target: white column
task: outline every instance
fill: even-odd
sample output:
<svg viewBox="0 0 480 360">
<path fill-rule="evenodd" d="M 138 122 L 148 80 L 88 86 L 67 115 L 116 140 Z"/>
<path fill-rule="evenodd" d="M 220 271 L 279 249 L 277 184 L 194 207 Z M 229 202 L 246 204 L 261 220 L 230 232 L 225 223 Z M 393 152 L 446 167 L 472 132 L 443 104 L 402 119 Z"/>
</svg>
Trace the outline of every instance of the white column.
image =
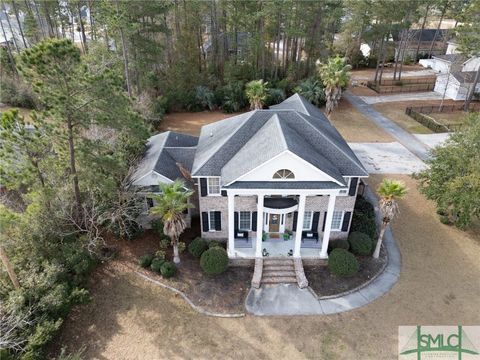
<svg viewBox="0 0 480 360">
<path fill-rule="evenodd" d="M 263 226 L 263 220 L 264 222 L 263 215 L 264 196 L 263 194 L 259 194 L 257 198 L 257 229 L 256 248 L 256 252 L 255 256 L 258 258 L 263 256 L 262 253 L 262 248 Z"/>
<path fill-rule="evenodd" d="M 304 218 L 306 199 L 306 195 L 300 195 L 299 198 L 298 214 L 297 218 L 297 222 L 294 247 L 294 252 L 293 256 L 300 258 L 302 234 L 304 222 Z"/>
<path fill-rule="evenodd" d="M 328 257 L 328 252 L 327 254 L 329 242 L 330 237 L 333 214 L 335 208 L 336 194 L 330 194 L 329 199 L 326 217 L 325 222 L 325 226 L 323 235 L 322 246 L 320 254 L 320 258 L 327 259 Z"/>
<path fill-rule="evenodd" d="M 228 192 L 227 197 L 228 195 L 228 255 L 231 259 L 235 257 L 235 249 L 234 240 L 235 236 L 234 231 L 235 231 L 234 226 L 234 199 L 235 195 L 232 193 Z"/>
</svg>

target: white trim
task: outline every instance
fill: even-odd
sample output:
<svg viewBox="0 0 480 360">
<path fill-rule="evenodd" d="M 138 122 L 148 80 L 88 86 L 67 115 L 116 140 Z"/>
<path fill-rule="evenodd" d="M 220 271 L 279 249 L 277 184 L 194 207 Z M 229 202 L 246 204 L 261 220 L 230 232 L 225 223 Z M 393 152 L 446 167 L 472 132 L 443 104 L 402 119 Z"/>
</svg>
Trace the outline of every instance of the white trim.
<svg viewBox="0 0 480 360">
<path fill-rule="evenodd" d="M 277 158 L 286 154 L 289 154 L 301 161 L 304 164 L 312 169 L 325 175 L 331 181 L 343 187 L 343 184 L 312 164 L 294 153 L 289 150 L 285 150 L 272 158 L 262 163 L 253 169 L 241 175 L 241 176 L 226 184 L 223 186 L 227 186 L 237 181 L 241 181 L 241 179 L 245 177 L 260 168 L 276 160 Z M 287 181 L 291 182 L 300 181 L 297 179 L 275 179 L 271 178 L 264 181 L 280 182 Z M 284 169 L 284 167 L 281 167 L 280 169 Z"/>
<path fill-rule="evenodd" d="M 312 230 L 313 220 L 313 215 L 314 217 L 313 211 L 304 211 L 304 216 L 303 227 L 302 231 L 307 231 Z M 309 225 L 311 225 L 307 228 L 305 228 L 305 214 L 308 214 L 306 213 L 310 213 L 310 221 Z M 298 222 L 298 217 L 297 220 Z"/>
<path fill-rule="evenodd" d="M 214 229 L 212 229 L 211 222 L 211 213 L 215 213 L 217 211 L 213 210 L 208 210 L 207 215 L 208 213 L 208 219 L 209 231 L 207 232 L 217 232 L 216 227 L 216 222 L 215 225 Z M 214 220 L 215 222 L 215 219 Z"/>
<path fill-rule="evenodd" d="M 352 179 L 352 177 L 348 177 L 347 186 L 346 189 L 340 189 L 339 196 L 349 196 L 349 192 Z M 344 191 L 345 191 L 345 193 L 341 192 Z M 347 178 L 347 177 L 343 177 L 346 178 Z"/>
<path fill-rule="evenodd" d="M 221 196 L 222 187 L 221 184 L 221 178 L 219 177 L 206 177 L 207 185 L 207 196 Z M 218 184 L 219 192 L 217 193 L 210 193 L 210 179 L 218 179 Z"/>
<path fill-rule="evenodd" d="M 133 181 L 132 184 L 134 186 L 144 187 L 145 186 L 158 185 L 158 182 L 154 184 L 148 185 L 137 185 L 136 183 L 142 179 L 150 175 L 155 174 L 165 180 L 164 183 L 173 183 L 174 181 L 157 172 L 153 170 L 150 170 L 148 173 Z"/>
<path fill-rule="evenodd" d="M 244 196 L 256 196 L 260 194 L 265 196 L 270 195 L 293 195 L 291 194 L 300 195 L 305 195 L 309 196 L 318 195 L 338 195 L 341 189 L 221 189 L 227 191 L 227 194 L 232 194 Z"/>
<path fill-rule="evenodd" d="M 334 232 L 341 232 L 342 230 L 343 222 L 345 214 L 345 211 L 343 210 L 334 210 L 333 214 L 332 215 L 332 220 L 331 231 Z M 333 216 L 335 212 L 341 212 L 340 224 L 338 229 L 333 227 Z"/>
<path fill-rule="evenodd" d="M 252 231 L 252 211 L 246 211 L 242 210 L 242 211 L 238 211 L 238 230 L 247 231 Z M 241 225 L 241 214 L 242 212 L 244 213 L 248 213 L 249 215 L 249 226 L 246 228 L 242 228 Z"/>
<path fill-rule="evenodd" d="M 298 204 L 291 207 L 282 209 L 269 208 L 264 206 L 264 211 L 269 213 L 276 214 L 286 214 L 297 210 L 298 208 Z"/>
</svg>

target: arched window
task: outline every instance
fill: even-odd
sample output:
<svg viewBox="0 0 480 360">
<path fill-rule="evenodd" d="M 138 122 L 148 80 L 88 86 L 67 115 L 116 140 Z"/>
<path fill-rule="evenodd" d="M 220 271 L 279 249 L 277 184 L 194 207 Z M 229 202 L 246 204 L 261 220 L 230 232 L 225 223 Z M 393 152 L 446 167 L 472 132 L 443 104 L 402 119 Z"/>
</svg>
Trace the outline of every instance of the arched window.
<svg viewBox="0 0 480 360">
<path fill-rule="evenodd" d="M 273 176 L 273 179 L 295 179 L 295 176 L 293 172 L 287 169 L 280 169 L 282 170 L 278 170 Z"/>
</svg>

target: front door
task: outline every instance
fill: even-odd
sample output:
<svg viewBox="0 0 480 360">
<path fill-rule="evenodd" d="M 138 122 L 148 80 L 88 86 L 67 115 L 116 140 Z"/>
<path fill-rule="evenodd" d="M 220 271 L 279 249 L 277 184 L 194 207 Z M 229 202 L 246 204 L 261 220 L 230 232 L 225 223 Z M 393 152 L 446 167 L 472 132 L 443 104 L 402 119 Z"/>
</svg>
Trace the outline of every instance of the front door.
<svg viewBox="0 0 480 360">
<path fill-rule="evenodd" d="M 280 227 L 280 215 L 278 214 L 270 214 L 269 217 L 269 233 L 277 233 L 272 236 L 272 234 L 269 236 L 273 237 L 278 236 L 279 231 Z"/>
</svg>

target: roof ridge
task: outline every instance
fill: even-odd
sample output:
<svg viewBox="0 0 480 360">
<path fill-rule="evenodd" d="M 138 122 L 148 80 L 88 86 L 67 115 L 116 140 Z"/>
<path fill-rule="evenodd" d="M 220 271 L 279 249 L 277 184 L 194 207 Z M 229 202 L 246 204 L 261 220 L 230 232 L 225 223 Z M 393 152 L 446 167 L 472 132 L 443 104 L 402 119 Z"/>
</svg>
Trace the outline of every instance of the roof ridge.
<svg viewBox="0 0 480 360">
<path fill-rule="evenodd" d="M 305 118 L 303 113 L 299 113 L 299 114 L 309 125 L 311 127 L 317 132 L 325 139 L 338 149 L 339 151 L 354 163 L 358 167 L 364 172 L 366 172 L 367 171 L 363 168 L 363 164 L 362 166 L 359 165 L 357 161 L 359 161 L 357 157 L 357 160 L 356 160 L 346 153 L 334 142 L 327 136 L 320 131 L 314 126 L 313 126 L 307 118 Z"/>
<path fill-rule="evenodd" d="M 233 132 L 222 142 L 217 146 L 216 150 L 212 152 L 212 155 L 211 155 L 206 159 L 198 166 L 197 165 L 197 169 L 192 169 L 192 174 L 196 173 L 199 170 L 211 159 L 211 157 L 215 155 L 218 151 L 220 149 L 240 130 L 257 111 L 258 110 L 256 110 L 249 112 L 250 114 L 246 118 L 241 125 L 237 127 L 237 129 Z M 236 117 L 226 118 L 225 120 L 234 118 Z M 243 114 L 242 114 L 238 116 L 245 115 Z M 248 114 L 248 111 L 247 113 L 244 114 Z"/>
<path fill-rule="evenodd" d="M 283 132 L 282 125 L 280 124 L 280 120 L 278 116 L 278 114 L 274 114 L 269 120 L 269 121 L 272 120 L 277 127 L 279 131 L 279 133 L 281 137 L 282 143 L 285 148 L 288 149 L 288 145 L 286 141 L 285 136 Z M 268 121 L 262 126 L 263 128 L 268 122 Z"/>
</svg>

